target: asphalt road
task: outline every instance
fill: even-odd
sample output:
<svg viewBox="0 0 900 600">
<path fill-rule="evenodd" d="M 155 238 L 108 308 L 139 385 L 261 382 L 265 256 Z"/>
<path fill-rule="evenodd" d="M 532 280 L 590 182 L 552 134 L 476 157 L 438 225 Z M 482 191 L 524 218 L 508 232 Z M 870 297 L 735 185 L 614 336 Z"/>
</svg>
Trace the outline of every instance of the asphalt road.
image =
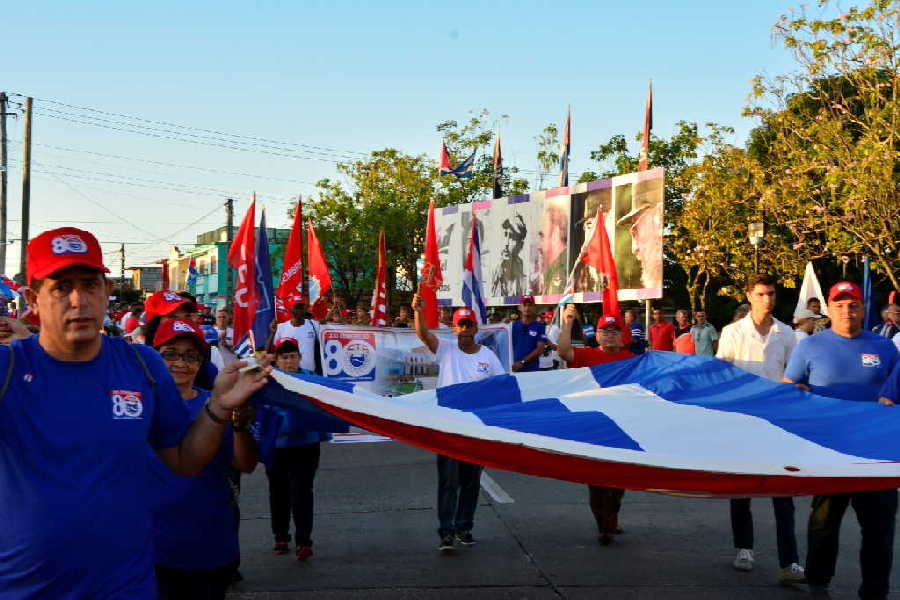
<svg viewBox="0 0 900 600">
<path fill-rule="evenodd" d="M 445 556 L 437 551 L 435 455 L 397 442 L 359 444 L 323 444 L 321 467 L 316 481 L 315 556 L 305 563 L 297 563 L 291 555 L 273 557 L 265 474 L 262 466 L 243 480 L 241 537 L 243 582 L 234 586 L 229 598 L 234 600 L 446 598 L 487 599 L 675 599 L 798 600 L 810 597 L 805 585 L 787 589 L 778 585 L 774 522 L 770 500 L 753 501 L 756 530 L 756 569 L 746 574 L 731 567 L 733 555 L 727 500 L 675 498 L 656 494 L 626 492 L 620 521 L 625 532 L 612 547 L 600 546 L 589 507 L 586 486 L 491 469 L 485 472 L 499 486 L 490 495 L 483 488 L 474 531 L 478 544 Z M 837 575 L 832 583 L 831 598 L 855 598 L 858 575 L 859 530 L 851 509 L 845 517 Z M 798 540 L 803 558 L 810 498 L 796 498 Z M 893 577 L 895 594 L 899 575 L 896 566 Z"/>
</svg>

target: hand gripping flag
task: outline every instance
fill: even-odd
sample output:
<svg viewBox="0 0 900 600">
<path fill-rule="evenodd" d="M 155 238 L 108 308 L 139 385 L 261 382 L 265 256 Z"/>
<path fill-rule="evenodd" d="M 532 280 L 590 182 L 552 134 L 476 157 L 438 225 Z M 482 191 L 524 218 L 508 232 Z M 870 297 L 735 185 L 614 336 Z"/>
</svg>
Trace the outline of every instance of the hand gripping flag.
<svg viewBox="0 0 900 600">
<path fill-rule="evenodd" d="M 370 325 L 373 326 L 383 327 L 387 326 L 386 292 L 387 278 L 386 251 L 386 241 L 383 229 L 379 234 L 378 251 L 378 255 L 375 286 L 373 292 L 370 314 Z"/>
<path fill-rule="evenodd" d="M 255 193 L 253 199 L 234 239 L 230 247 L 227 257 L 228 262 L 237 272 L 234 292 L 233 315 L 233 336 L 234 346 L 238 347 L 246 334 L 251 331 L 256 307 L 256 301 L 253 283 L 255 279 Z"/>
<path fill-rule="evenodd" d="M 471 233 L 463 274 L 462 297 L 464 304 L 475 313 L 477 324 L 482 325 L 487 322 L 487 314 L 483 294 L 483 283 L 481 265 L 481 248 L 477 225 L 477 219 L 473 210 L 471 220 L 472 224 Z"/>
<path fill-rule="evenodd" d="M 272 377 L 286 389 L 310 398 L 315 405 L 362 428 L 464 461 L 539 476 L 619 488 L 733 497 L 806 495 L 897 488 L 900 484 L 900 411 L 871 402 L 851 402 L 813 395 L 789 385 L 769 381 L 712 357 L 652 351 L 628 360 L 585 368 L 508 375 L 395 397 L 382 397 L 351 382 L 275 371 Z M 295 395 L 292 401 L 301 406 L 306 401 Z"/>
<path fill-rule="evenodd" d="M 308 265 L 309 271 L 309 307 L 315 319 L 322 319 L 327 313 L 328 308 L 325 299 L 325 294 L 331 289 L 332 285 L 328 264 L 320 243 L 313 227 L 312 221 L 308 220 L 307 232 Z"/>
<path fill-rule="evenodd" d="M 650 133 L 652 129 L 652 110 L 652 81 L 649 85 L 647 95 L 645 107 L 645 114 L 642 134 L 641 147 L 639 158 L 639 170 L 641 171 L 649 169 L 649 151 Z"/>
<path fill-rule="evenodd" d="M 276 317 L 279 323 L 292 319 L 290 311 L 293 304 L 303 299 L 303 278 L 304 274 L 303 261 L 303 252 L 302 202 L 298 201 L 291 230 L 284 253 L 283 267 L 276 293 Z"/>
<path fill-rule="evenodd" d="M 437 300 L 437 291 L 443 283 L 443 279 L 437 242 L 436 226 L 434 212 L 435 208 L 433 199 L 429 206 L 425 240 L 425 251 L 419 288 L 419 292 L 424 304 L 423 315 L 428 328 L 438 328 L 439 322 Z"/>
</svg>

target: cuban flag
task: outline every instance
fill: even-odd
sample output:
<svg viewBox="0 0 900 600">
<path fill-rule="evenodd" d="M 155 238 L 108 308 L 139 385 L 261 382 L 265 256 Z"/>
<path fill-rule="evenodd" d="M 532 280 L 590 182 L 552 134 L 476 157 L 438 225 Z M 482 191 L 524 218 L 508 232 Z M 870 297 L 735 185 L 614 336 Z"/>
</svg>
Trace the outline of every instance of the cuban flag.
<svg viewBox="0 0 900 600">
<path fill-rule="evenodd" d="M 23 286 L 5 275 L 0 275 L 0 294 L 11 300 L 21 295 L 21 290 Z"/>
<path fill-rule="evenodd" d="M 462 298 L 465 305 L 475 313 L 477 325 L 484 325 L 487 321 L 487 312 L 484 300 L 483 289 L 484 291 L 481 264 L 481 248 L 477 225 L 477 219 L 473 210 L 471 219 L 472 229 L 463 273 L 462 292 Z"/>
<path fill-rule="evenodd" d="M 459 179 L 471 179 L 474 174 L 474 162 L 477 149 L 473 151 L 471 155 L 451 170 L 450 174 L 455 175 Z"/>
<path fill-rule="evenodd" d="M 804 495 L 897 488 L 900 482 L 900 412 L 876 403 L 846 401 L 814 395 L 790 385 L 772 382 L 711 357 L 654 351 L 626 360 L 585 368 L 507 375 L 394 397 L 383 397 L 347 381 L 274 371 L 273 378 L 294 395 L 291 399 L 298 407 L 309 401 L 328 412 L 365 429 L 468 462 L 544 477 L 628 489 L 731 497 Z"/>
<path fill-rule="evenodd" d="M 191 286 L 195 285 L 198 275 L 198 271 L 195 258 L 192 257 L 189 262 L 188 273 L 186 281 L 187 285 Z"/>
</svg>

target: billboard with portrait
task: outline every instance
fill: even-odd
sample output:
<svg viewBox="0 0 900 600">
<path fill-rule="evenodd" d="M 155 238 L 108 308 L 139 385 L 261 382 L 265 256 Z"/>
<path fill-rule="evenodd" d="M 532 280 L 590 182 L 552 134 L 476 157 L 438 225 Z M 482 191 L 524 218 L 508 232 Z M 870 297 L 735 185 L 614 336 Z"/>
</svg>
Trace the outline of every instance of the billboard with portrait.
<svg viewBox="0 0 900 600">
<path fill-rule="evenodd" d="M 664 178 L 663 169 L 655 169 L 570 186 L 472 204 L 450 206 L 438 210 L 436 219 L 444 282 L 438 296 L 442 304 L 462 305 L 461 284 L 474 210 L 482 243 L 482 273 L 487 304 L 491 306 L 514 305 L 522 294 L 532 294 L 540 305 L 559 302 L 571 275 L 574 284 L 577 302 L 596 302 L 601 296 L 598 273 L 578 260 L 586 235 L 591 231 L 598 207 L 602 207 L 606 227 L 617 265 L 620 300 L 652 299 L 662 297 L 662 245 Z"/>
</svg>

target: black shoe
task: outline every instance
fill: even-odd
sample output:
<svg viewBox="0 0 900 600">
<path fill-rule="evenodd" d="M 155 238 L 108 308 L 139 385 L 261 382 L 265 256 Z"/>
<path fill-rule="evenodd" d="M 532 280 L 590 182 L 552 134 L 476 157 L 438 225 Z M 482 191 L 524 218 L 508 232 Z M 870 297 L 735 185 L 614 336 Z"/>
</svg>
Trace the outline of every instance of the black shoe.
<svg viewBox="0 0 900 600">
<path fill-rule="evenodd" d="M 448 534 L 441 537 L 440 545 L 438 549 L 442 552 L 451 552 L 455 550 L 455 538 L 453 534 Z"/>
<path fill-rule="evenodd" d="M 457 541 L 461 544 L 465 546 L 471 546 L 477 543 L 473 537 L 470 530 L 461 530 L 463 531 L 458 531 L 455 535 Z"/>
</svg>

